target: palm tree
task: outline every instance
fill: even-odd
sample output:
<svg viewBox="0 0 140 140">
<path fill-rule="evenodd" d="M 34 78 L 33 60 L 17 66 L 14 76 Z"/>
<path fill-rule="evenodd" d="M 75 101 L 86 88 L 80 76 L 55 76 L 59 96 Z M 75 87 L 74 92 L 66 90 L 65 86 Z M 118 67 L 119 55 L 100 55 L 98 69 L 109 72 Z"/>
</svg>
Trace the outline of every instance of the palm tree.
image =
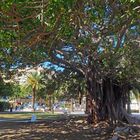
<svg viewBox="0 0 140 140">
<path fill-rule="evenodd" d="M 27 88 L 31 88 L 32 90 L 32 107 L 34 112 L 35 110 L 35 105 L 34 107 L 35 103 L 35 98 L 37 91 L 41 89 L 42 87 L 43 89 L 42 79 L 43 81 L 43 75 L 39 74 L 41 73 L 35 72 L 33 72 L 29 74 L 28 73 L 26 82 L 25 87 Z"/>
</svg>

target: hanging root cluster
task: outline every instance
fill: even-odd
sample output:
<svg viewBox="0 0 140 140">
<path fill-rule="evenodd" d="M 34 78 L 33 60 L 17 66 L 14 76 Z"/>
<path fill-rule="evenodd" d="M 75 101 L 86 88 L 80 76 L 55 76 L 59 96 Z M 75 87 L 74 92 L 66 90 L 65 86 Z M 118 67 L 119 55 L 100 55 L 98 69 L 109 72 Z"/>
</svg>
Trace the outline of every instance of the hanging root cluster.
<svg viewBox="0 0 140 140">
<path fill-rule="evenodd" d="M 87 88 L 88 92 L 87 99 L 87 111 L 88 115 L 87 122 L 90 123 L 97 123 L 100 121 L 107 121 L 111 124 L 115 124 L 119 122 L 134 123 L 133 119 L 135 118 L 131 119 L 132 118 L 130 114 L 127 113 L 130 112 L 130 107 L 129 94 L 130 86 L 127 84 L 123 84 L 123 85 L 115 80 L 113 80 L 109 78 L 102 79 L 101 82 L 97 82 L 89 77 L 87 81 Z"/>
</svg>

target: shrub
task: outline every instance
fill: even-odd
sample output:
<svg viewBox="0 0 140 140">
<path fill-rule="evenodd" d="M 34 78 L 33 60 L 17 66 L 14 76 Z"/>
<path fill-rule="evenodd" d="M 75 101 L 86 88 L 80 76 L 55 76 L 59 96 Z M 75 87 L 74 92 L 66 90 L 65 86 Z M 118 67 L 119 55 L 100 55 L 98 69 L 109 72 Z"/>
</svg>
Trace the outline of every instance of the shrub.
<svg viewBox="0 0 140 140">
<path fill-rule="evenodd" d="M 10 108 L 10 103 L 9 102 L 1 101 L 0 102 L 0 112 L 4 111 Z"/>
</svg>

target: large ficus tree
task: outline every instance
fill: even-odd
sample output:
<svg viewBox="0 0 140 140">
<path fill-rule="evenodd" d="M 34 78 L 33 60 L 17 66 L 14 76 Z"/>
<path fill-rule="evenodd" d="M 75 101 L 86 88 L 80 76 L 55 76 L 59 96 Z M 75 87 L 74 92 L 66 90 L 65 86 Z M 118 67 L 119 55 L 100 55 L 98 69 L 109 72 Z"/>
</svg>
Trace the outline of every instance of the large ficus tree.
<svg viewBox="0 0 140 140">
<path fill-rule="evenodd" d="M 8 3 L 8 0 L 3 2 L 3 5 L 1 11 L 3 14 L 3 21 L 2 26 L 5 31 L 10 30 L 9 25 L 18 35 L 14 40 L 14 44 L 17 44 L 18 48 L 28 48 L 30 55 L 28 55 L 28 59 L 32 56 L 41 56 L 33 63 L 32 59 L 29 60 L 30 64 L 38 64 L 49 60 L 52 63 L 75 72 L 85 79 L 88 93 L 89 93 L 89 99 L 88 103 L 90 120 L 94 122 L 107 119 L 111 122 L 115 122 L 119 120 L 124 120 L 130 121 L 125 111 L 126 109 L 125 105 L 128 101 L 129 91 L 132 87 L 131 85 L 139 76 L 139 72 L 140 68 L 139 59 L 140 50 L 139 45 L 139 32 L 140 28 L 139 19 L 140 12 L 139 1 L 135 0 L 109 0 L 105 1 L 99 0 L 63 0 L 33 1 L 19 1 Z M 41 53 L 34 52 L 34 50 L 39 50 Z"/>
</svg>

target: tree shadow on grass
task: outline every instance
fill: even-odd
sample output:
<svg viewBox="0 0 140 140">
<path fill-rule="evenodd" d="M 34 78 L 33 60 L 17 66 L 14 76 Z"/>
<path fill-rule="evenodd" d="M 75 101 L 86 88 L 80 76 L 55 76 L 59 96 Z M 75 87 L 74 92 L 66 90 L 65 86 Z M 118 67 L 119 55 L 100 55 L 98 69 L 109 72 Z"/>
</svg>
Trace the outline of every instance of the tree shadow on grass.
<svg viewBox="0 0 140 140">
<path fill-rule="evenodd" d="M 114 128 L 103 126 L 105 125 L 101 125 L 97 127 L 96 128 L 91 125 L 88 125 L 86 124 L 84 119 L 80 118 L 75 118 L 71 119 L 70 117 L 70 119 L 47 121 L 43 122 L 31 123 L 6 123 L 0 124 L 0 140 L 107 140 L 112 137 L 113 129 Z M 137 137 L 134 138 L 137 140 Z"/>
</svg>

